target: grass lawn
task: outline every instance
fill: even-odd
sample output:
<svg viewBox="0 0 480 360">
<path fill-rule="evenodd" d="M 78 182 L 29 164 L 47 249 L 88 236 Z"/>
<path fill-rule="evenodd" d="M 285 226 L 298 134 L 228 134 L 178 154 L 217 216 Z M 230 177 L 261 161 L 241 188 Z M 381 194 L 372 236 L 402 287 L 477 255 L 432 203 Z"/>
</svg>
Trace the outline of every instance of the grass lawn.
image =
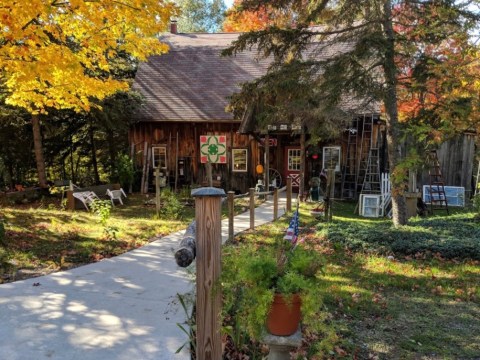
<svg viewBox="0 0 480 360">
<path fill-rule="evenodd" d="M 121 254 L 144 245 L 155 239 L 187 227 L 194 217 L 194 207 L 180 204 L 180 209 L 176 212 L 177 218 L 167 215 L 157 217 L 155 205 L 145 205 L 146 201 L 155 198 L 152 194 L 148 196 L 137 194 L 128 195 L 124 206 L 114 206 L 106 226 L 101 225 L 99 217 L 82 209 L 74 212 L 62 210 L 60 200 L 54 197 L 44 199 L 36 203 L 15 205 L 0 204 L 0 218 L 5 224 L 5 237 L 4 244 L 0 244 L 0 283 L 14 281 L 37 276 L 82 265 Z M 248 199 L 235 199 L 235 214 L 248 210 Z M 227 216 L 227 204 L 222 207 L 223 217 Z M 260 204 L 261 200 L 256 200 L 256 206 Z M 114 238 L 112 228 L 116 229 Z M 109 234 L 105 232 L 105 228 L 109 230 Z"/>
<path fill-rule="evenodd" d="M 174 232 L 187 226 L 194 216 L 193 207 L 183 207 L 178 219 L 155 217 L 155 206 L 148 206 L 144 204 L 146 197 L 142 195 L 131 195 L 126 201 L 126 205 L 114 207 L 106 225 L 107 228 L 116 227 L 115 237 L 106 234 L 103 226 L 96 215 L 84 210 L 69 211 L 61 210 L 59 199 L 51 198 L 33 204 L 6 206 L 0 207 L 0 218 L 5 222 L 5 244 L 0 249 L 0 282 L 7 282 L 40 275 L 74 267 L 117 255 L 146 244 L 153 239 Z"/>
<path fill-rule="evenodd" d="M 454 215 L 412 219 L 411 225 L 395 230 L 389 220 L 360 218 L 353 215 L 354 203 L 336 203 L 333 223 L 327 224 L 311 217 L 307 206 L 302 206 L 300 220 L 300 236 L 326 259 L 325 275 L 317 281 L 322 293 L 327 320 L 335 332 L 323 349 L 323 356 L 313 355 L 317 351 L 310 346 L 317 335 L 307 335 L 304 347 L 297 353 L 300 359 L 340 358 L 361 359 L 480 359 L 480 223 L 473 214 L 463 210 L 454 210 Z M 287 227 L 288 219 L 283 219 L 273 225 L 262 226 L 255 231 L 241 235 L 237 240 L 241 242 L 260 242 L 265 245 Z"/>
</svg>

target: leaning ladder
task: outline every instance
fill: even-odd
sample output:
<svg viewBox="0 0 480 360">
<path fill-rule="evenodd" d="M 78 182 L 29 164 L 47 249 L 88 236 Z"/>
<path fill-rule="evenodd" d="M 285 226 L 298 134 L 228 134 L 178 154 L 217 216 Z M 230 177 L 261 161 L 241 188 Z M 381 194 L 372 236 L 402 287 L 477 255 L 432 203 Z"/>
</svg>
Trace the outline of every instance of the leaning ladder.
<svg viewBox="0 0 480 360">
<path fill-rule="evenodd" d="M 435 210 L 445 210 L 449 214 L 448 204 L 446 195 L 445 190 L 444 183 L 436 150 L 430 151 L 429 158 L 430 167 L 429 170 L 429 181 L 430 201 L 430 205 L 431 213 L 433 214 Z"/>
<path fill-rule="evenodd" d="M 373 116 L 368 116 L 364 115 L 362 125 L 362 132 L 360 138 L 360 152 L 358 160 L 358 165 L 356 173 L 357 178 L 356 182 L 358 187 L 359 186 L 364 183 L 365 178 L 368 166 L 369 151 L 371 147 L 376 147 L 376 143 L 373 143 Z"/>
<path fill-rule="evenodd" d="M 360 119 L 356 118 L 352 120 L 351 126 L 348 130 L 348 135 L 346 151 L 346 160 L 345 165 L 343 169 L 342 184 L 341 189 L 341 195 L 343 199 L 355 199 L 357 194 L 357 155 L 358 133 L 358 126 Z"/>
<path fill-rule="evenodd" d="M 475 190 L 474 195 L 480 194 L 480 162 L 479 160 L 477 171 L 476 179 Z"/>
</svg>

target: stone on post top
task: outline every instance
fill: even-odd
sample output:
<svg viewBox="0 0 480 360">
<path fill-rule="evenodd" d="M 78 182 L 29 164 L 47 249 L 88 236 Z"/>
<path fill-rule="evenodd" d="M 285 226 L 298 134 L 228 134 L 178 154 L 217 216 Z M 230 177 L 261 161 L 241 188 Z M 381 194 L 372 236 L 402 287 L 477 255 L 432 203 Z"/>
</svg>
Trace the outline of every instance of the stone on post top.
<svg viewBox="0 0 480 360">
<path fill-rule="evenodd" d="M 201 187 L 203 188 L 193 189 L 191 193 L 192 197 L 201 196 L 211 196 L 226 197 L 225 191 L 222 189 L 217 188 L 213 187 Z"/>
</svg>

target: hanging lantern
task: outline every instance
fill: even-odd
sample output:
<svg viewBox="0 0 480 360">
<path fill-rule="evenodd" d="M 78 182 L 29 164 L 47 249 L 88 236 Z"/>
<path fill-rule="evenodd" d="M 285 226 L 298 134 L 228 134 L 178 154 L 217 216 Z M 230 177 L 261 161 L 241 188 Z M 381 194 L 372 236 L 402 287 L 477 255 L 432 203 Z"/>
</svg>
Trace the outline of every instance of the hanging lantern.
<svg viewBox="0 0 480 360">
<path fill-rule="evenodd" d="M 256 167 L 256 173 L 259 174 L 263 174 L 264 169 L 263 165 L 259 164 Z"/>
</svg>

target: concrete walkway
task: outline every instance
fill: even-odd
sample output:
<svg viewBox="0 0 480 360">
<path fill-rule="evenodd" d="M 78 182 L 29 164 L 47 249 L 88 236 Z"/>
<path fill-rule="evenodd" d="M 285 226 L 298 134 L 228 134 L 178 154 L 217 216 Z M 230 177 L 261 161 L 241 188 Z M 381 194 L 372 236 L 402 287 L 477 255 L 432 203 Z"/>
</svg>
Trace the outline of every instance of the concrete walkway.
<svg viewBox="0 0 480 360">
<path fill-rule="evenodd" d="M 188 350 L 175 355 L 176 351 L 188 338 L 175 324 L 185 322 L 185 314 L 178 303 L 176 295 L 189 292 L 194 286 L 186 270 L 177 266 L 172 253 L 183 235 L 182 231 L 158 239 L 143 247 L 113 258 L 67 271 L 17 282 L 0 285 L 0 360 L 39 360 L 43 359 L 74 360 L 146 360 L 189 359 Z M 273 220 L 273 204 L 270 200 L 255 210 L 256 226 Z M 235 234 L 249 228 L 249 216 L 247 212 L 235 217 Z M 222 234 L 225 240 L 228 232 L 228 221 L 222 221 Z M 285 199 L 280 199 L 279 216 L 284 213 Z"/>
</svg>

